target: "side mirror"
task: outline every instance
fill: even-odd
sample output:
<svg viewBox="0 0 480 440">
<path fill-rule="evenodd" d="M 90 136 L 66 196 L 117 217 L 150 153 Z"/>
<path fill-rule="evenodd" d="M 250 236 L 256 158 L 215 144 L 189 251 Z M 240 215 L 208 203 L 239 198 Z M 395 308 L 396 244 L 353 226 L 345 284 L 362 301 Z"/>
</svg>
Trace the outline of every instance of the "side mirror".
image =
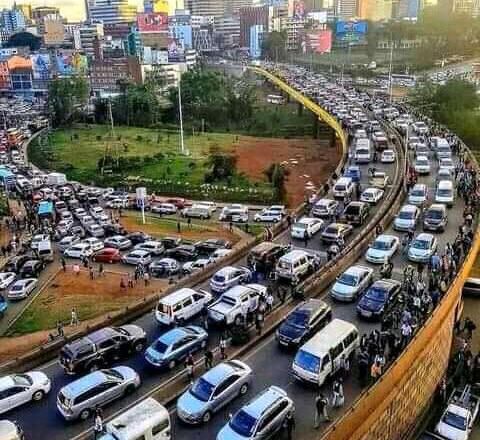
<svg viewBox="0 0 480 440">
<path fill-rule="evenodd" d="M 233 417 L 233 414 L 231 413 L 228 414 L 228 418 L 230 421 Z"/>
</svg>

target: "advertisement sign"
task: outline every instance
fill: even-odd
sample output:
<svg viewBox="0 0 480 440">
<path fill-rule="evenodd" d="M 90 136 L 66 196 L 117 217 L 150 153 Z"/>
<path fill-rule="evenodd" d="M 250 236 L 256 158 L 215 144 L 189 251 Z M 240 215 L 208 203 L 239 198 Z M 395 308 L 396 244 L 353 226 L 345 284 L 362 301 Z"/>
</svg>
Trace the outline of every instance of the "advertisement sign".
<svg viewBox="0 0 480 440">
<path fill-rule="evenodd" d="M 368 30 L 368 26 L 366 21 L 338 21 L 336 24 L 335 34 L 337 40 L 348 41 L 353 41 L 353 42 L 365 39 Z"/>
<path fill-rule="evenodd" d="M 313 12 L 308 12 L 307 17 L 308 19 L 313 21 L 317 23 L 318 24 L 323 24 L 327 23 L 327 11 L 318 11 Z"/>
<path fill-rule="evenodd" d="M 56 54 L 56 59 L 57 69 L 59 74 L 65 76 L 83 74 L 87 72 L 88 68 L 88 64 L 86 56 L 78 53 L 72 52 L 64 52 Z"/>
<path fill-rule="evenodd" d="M 168 48 L 168 61 L 171 62 L 184 62 L 185 60 L 185 52 L 184 48 L 180 42 L 174 39 L 170 39 L 169 41 Z"/>
<path fill-rule="evenodd" d="M 168 30 L 168 15 L 164 13 L 142 13 L 137 15 L 137 23 L 138 29 L 140 33 L 147 33 L 164 32 Z"/>
<path fill-rule="evenodd" d="M 306 10 L 305 1 L 303 0 L 289 0 L 288 7 L 288 16 L 297 19 L 305 19 L 306 15 Z"/>
<path fill-rule="evenodd" d="M 33 78 L 39 80 L 44 80 L 49 78 L 50 68 L 50 58 L 48 54 L 37 54 L 29 56 L 32 62 Z"/>
<path fill-rule="evenodd" d="M 306 51 L 310 53 L 315 53 L 319 54 L 326 53 L 330 53 L 332 45 L 332 32 L 329 28 L 324 30 L 319 30 L 306 34 Z"/>
<path fill-rule="evenodd" d="M 156 13 L 160 13 L 168 15 L 169 13 L 169 0 L 154 0 L 152 1 L 153 5 L 153 12 Z"/>
</svg>

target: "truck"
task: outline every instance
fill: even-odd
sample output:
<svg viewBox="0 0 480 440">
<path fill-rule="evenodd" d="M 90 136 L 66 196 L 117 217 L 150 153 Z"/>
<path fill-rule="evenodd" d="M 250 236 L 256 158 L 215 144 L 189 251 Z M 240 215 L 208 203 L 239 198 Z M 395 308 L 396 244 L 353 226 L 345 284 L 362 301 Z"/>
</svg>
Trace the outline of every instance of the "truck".
<svg viewBox="0 0 480 440">
<path fill-rule="evenodd" d="M 447 406 L 435 428 L 435 433 L 439 435 L 442 439 L 449 440 L 468 440 L 480 407 L 480 398 L 472 393 L 471 386 L 467 385 L 464 389 L 455 389 L 449 398 Z"/>
</svg>

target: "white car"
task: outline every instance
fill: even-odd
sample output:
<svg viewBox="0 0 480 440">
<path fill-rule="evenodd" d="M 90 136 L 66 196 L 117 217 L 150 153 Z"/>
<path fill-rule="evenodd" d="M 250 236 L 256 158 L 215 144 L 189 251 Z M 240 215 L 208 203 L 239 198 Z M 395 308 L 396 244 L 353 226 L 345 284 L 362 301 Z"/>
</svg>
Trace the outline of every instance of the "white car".
<svg viewBox="0 0 480 440">
<path fill-rule="evenodd" d="M 418 156 L 416 159 L 415 163 L 414 168 L 417 173 L 421 175 L 427 175 L 431 172 L 431 167 L 429 159 L 425 156 Z"/>
<path fill-rule="evenodd" d="M 60 251 L 64 251 L 68 248 L 77 243 L 82 239 L 76 235 L 70 235 L 62 238 L 58 244 L 59 249 Z"/>
<path fill-rule="evenodd" d="M 439 168 L 443 169 L 447 169 L 451 171 L 452 172 L 454 172 L 455 168 L 455 164 L 454 164 L 452 159 L 450 158 L 441 158 L 439 161 Z"/>
<path fill-rule="evenodd" d="M 400 231 L 408 231 L 412 229 L 415 229 L 420 215 L 420 209 L 416 206 L 407 204 L 402 206 L 402 207 L 397 215 L 394 220 L 393 229 Z"/>
<path fill-rule="evenodd" d="M 254 219 L 255 222 L 277 222 L 281 221 L 282 217 L 282 214 L 277 211 L 272 211 L 268 209 L 263 209 L 262 212 L 255 214 Z"/>
<path fill-rule="evenodd" d="M 294 224 L 292 225 L 291 230 L 291 237 L 299 239 L 304 239 L 306 233 L 308 238 L 310 238 L 320 231 L 324 225 L 324 221 L 320 219 L 311 217 L 303 217 Z"/>
<path fill-rule="evenodd" d="M 396 155 L 394 151 L 390 149 L 387 149 L 382 152 L 380 161 L 382 162 L 380 163 L 394 163 L 396 159 Z"/>
<path fill-rule="evenodd" d="M 103 249 L 105 247 L 103 241 L 102 241 L 97 238 L 93 237 L 90 237 L 83 240 L 83 243 L 87 243 L 89 245 L 93 252 L 96 252 Z"/>
<path fill-rule="evenodd" d="M 316 217 L 324 218 L 333 216 L 336 212 L 339 204 L 338 201 L 326 198 L 322 198 L 316 202 L 312 210 L 312 214 Z"/>
<path fill-rule="evenodd" d="M 88 215 L 85 209 L 81 208 L 76 208 L 74 211 L 74 213 L 75 217 L 79 220 Z"/>
<path fill-rule="evenodd" d="M 26 403 L 33 401 L 41 401 L 50 391 L 51 387 L 51 383 L 48 377 L 43 372 L 35 371 L 19 374 L 14 374 L 0 378 L 0 413 L 4 413 Z"/>
<path fill-rule="evenodd" d="M 150 252 L 143 250 L 135 249 L 130 252 L 122 257 L 122 260 L 124 264 L 136 265 L 140 264 L 146 266 L 150 264 L 152 260 Z"/>
<path fill-rule="evenodd" d="M 80 219 L 82 226 L 86 227 L 88 226 L 96 223 L 95 219 L 91 216 L 90 215 L 86 215 Z"/>
<path fill-rule="evenodd" d="M 337 278 L 330 291 L 332 297 L 337 300 L 342 301 L 353 301 L 370 285 L 373 279 L 373 269 L 365 266 L 355 265 L 347 269 Z"/>
<path fill-rule="evenodd" d="M 454 171 L 448 168 L 444 168 L 440 167 L 437 172 L 436 179 L 438 181 L 445 180 L 449 180 L 453 181 L 454 177 Z"/>
<path fill-rule="evenodd" d="M 228 255 L 232 252 L 232 249 L 216 249 L 210 256 L 210 260 L 211 262 L 215 262 Z"/>
<path fill-rule="evenodd" d="M 35 234 L 31 240 L 30 246 L 32 250 L 38 250 L 39 244 L 42 242 L 50 240 L 49 236 L 45 234 L 37 234 L 36 236 Z"/>
<path fill-rule="evenodd" d="M 194 261 L 188 262 L 185 263 L 182 268 L 182 271 L 187 274 L 193 273 L 193 272 L 204 269 L 206 266 L 212 263 L 212 259 L 201 258 L 203 259 L 198 259 Z"/>
<path fill-rule="evenodd" d="M 428 263 L 433 254 L 436 252 L 438 245 L 437 239 L 434 235 L 427 233 L 420 233 L 412 242 L 408 250 L 408 258 L 410 261 L 417 262 Z"/>
<path fill-rule="evenodd" d="M 124 250 L 129 248 L 132 247 L 132 241 L 127 238 L 121 235 L 118 235 L 107 238 L 104 242 L 105 246 L 108 247 L 112 247 L 120 250 Z"/>
<path fill-rule="evenodd" d="M 278 212 L 282 217 L 286 215 L 287 212 L 286 209 L 285 205 L 273 205 L 269 207 L 268 210 L 274 212 Z"/>
<path fill-rule="evenodd" d="M 408 203 L 413 205 L 420 206 L 424 206 L 428 199 L 428 189 L 426 185 L 424 184 L 415 184 L 411 190 L 410 191 L 408 197 Z"/>
<path fill-rule="evenodd" d="M 177 213 L 177 208 L 174 204 L 168 203 L 163 203 L 156 205 L 152 206 L 151 211 L 153 213 L 157 213 L 163 215 L 173 215 Z"/>
<path fill-rule="evenodd" d="M 12 300 L 23 299 L 29 296 L 32 291 L 36 288 L 38 281 L 36 278 L 27 278 L 21 279 L 16 281 L 10 285 L 7 295 L 8 298 Z"/>
<path fill-rule="evenodd" d="M 93 253 L 93 251 L 88 243 L 84 242 L 79 242 L 68 248 L 64 251 L 63 255 L 66 257 L 80 259 L 86 257 L 90 257 Z"/>
<path fill-rule="evenodd" d="M 101 214 L 97 220 L 99 225 L 103 227 L 103 226 L 107 226 L 107 225 L 111 224 L 111 218 L 106 214 Z"/>
<path fill-rule="evenodd" d="M 16 274 L 13 272 L 1 272 L 0 275 L 0 290 L 3 290 L 7 288 L 12 284 L 16 277 Z"/>
<path fill-rule="evenodd" d="M 364 190 L 361 195 L 360 200 L 360 201 L 372 204 L 376 204 L 383 198 L 384 194 L 384 190 L 377 188 L 372 187 Z"/>
<path fill-rule="evenodd" d="M 367 250 L 365 258 L 368 262 L 376 264 L 381 264 L 385 261 L 390 259 L 397 251 L 399 247 L 400 243 L 399 238 L 393 235 L 383 234 L 376 238 L 374 242 L 370 245 L 368 250 Z"/>
<path fill-rule="evenodd" d="M 98 206 L 93 206 L 90 210 L 90 215 L 96 220 L 97 220 L 101 217 L 100 216 L 104 214 L 104 211 L 102 207 Z"/>
</svg>

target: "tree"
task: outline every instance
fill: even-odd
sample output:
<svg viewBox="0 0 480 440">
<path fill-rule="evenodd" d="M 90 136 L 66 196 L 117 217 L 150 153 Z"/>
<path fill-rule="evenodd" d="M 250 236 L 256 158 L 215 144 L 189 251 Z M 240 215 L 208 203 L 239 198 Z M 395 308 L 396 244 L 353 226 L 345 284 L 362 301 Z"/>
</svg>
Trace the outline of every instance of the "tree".
<svg viewBox="0 0 480 440">
<path fill-rule="evenodd" d="M 262 43 L 262 57 L 276 61 L 285 59 L 286 52 L 286 48 L 287 36 L 285 31 L 280 32 L 276 31 L 272 31 L 264 36 Z"/>
<path fill-rule="evenodd" d="M 84 77 L 77 76 L 55 79 L 49 83 L 48 103 L 52 119 L 53 126 L 63 125 L 71 121 L 74 117 L 75 113 L 83 111 L 85 105 L 88 99 L 88 84 Z"/>
<path fill-rule="evenodd" d="M 13 34 L 4 45 L 4 47 L 29 47 L 30 51 L 34 52 L 39 50 L 41 45 L 41 38 L 36 36 L 31 33 L 27 32 L 18 32 L 20 33 Z"/>
<path fill-rule="evenodd" d="M 210 168 L 210 172 L 205 175 L 205 183 L 211 183 L 220 180 L 224 180 L 229 178 L 233 176 L 236 171 L 236 166 L 237 160 L 236 156 L 222 152 L 218 146 L 211 146 L 209 153 L 209 157 L 206 165 Z"/>
</svg>

